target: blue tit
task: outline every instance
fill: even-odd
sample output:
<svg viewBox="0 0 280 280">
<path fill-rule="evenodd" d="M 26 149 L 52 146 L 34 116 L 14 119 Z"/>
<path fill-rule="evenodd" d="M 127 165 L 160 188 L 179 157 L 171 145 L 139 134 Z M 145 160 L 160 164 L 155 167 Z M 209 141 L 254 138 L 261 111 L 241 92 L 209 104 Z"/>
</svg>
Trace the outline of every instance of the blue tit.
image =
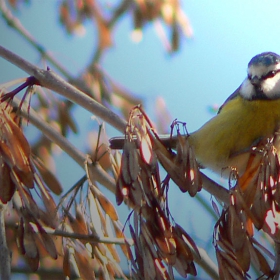
<svg viewBox="0 0 280 280">
<path fill-rule="evenodd" d="M 204 124 L 200 129 L 189 134 L 188 139 L 190 144 L 193 148 L 198 162 L 202 167 L 208 168 L 222 175 L 223 171 L 230 168 L 236 168 L 240 175 L 243 173 L 248 162 L 252 146 L 264 138 L 273 136 L 273 133 L 279 128 L 280 120 L 280 56 L 272 52 L 264 52 L 253 57 L 248 64 L 247 76 L 242 83 L 233 94 L 232 93 L 220 108 L 217 115 Z M 110 140 L 112 148 L 120 148 L 124 145 L 120 143 L 120 139 L 114 138 Z M 163 137 L 164 142 L 168 141 L 167 137 Z M 174 147 L 174 138 L 171 142 Z"/>
<path fill-rule="evenodd" d="M 247 76 L 243 82 L 237 89 L 225 102 L 220 108 L 218 114 L 207 122 L 198 130 L 190 134 L 189 141 L 194 149 L 197 160 L 201 165 L 221 174 L 229 167 L 236 168 L 240 175 L 243 173 L 247 165 L 252 146 L 264 138 L 273 136 L 273 133 L 279 128 L 280 120 L 280 56 L 271 52 L 264 52 L 253 57 L 248 64 Z"/>
</svg>

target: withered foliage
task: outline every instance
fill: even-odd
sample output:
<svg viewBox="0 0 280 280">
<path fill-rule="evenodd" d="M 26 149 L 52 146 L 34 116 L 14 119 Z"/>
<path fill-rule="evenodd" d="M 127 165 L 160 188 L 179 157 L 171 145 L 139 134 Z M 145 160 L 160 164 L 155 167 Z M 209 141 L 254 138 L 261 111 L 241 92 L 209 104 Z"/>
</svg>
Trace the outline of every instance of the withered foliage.
<svg viewBox="0 0 280 280">
<path fill-rule="evenodd" d="M 56 205 L 52 197 L 49 192 L 49 189 L 56 188 L 59 184 L 55 178 L 47 183 L 42 180 L 36 167 L 36 162 L 32 156 L 31 149 L 19 125 L 19 117 L 13 113 L 12 108 L 3 102 L 0 106 L 0 162 L 1 160 L 0 170 L 1 174 L 0 179 L 0 199 L 2 203 L 12 202 L 14 213 L 14 217 L 18 224 L 17 228 L 17 242 L 19 250 L 33 269 L 36 270 L 39 264 L 39 250 L 38 241 L 48 253 L 51 258 L 57 259 L 57 251 L 51 236 L 46 233 L 44 227 L 49 227 L 54 229 L 58 223 L 58 219 Z M 42 207 L 39 207 L 34 198 L 35 193 L 40 196 Z M 40 172 L 45 175 L 49 171 L 45 169 Z"/>
<path fill-rule="evenodd" d="M 127 119 L 130 108 L 142 102 L 141 98 L 136 98 L 132 93 L 123 86 L 120 85 L 101 68 L 100 61 L 106 52 L 114 43 L 114 31 L 116 26 L 122 17 L 126 15 L 132 17 L 133 27 L 132 37 L 139 41 L 142 37 L 142 33 L 145 26 L 153 23 L 167 51 L 171 53 L 178 51 L 186 37 L 192 37 L 192 28 L 179 0 L 158 0 L 154 1 L 146 0 L 128 0 L 110 1 L 88 0 L 64 0 L 59 2 L 58 7 L 58 17 L 61 24 L 69 34 L 84 34 L 86 30 L 85 26 L 88 22 L 92 23 L 94 29 L 97 33 L 97 38 L 93 37 L 94 42 L 98 42 L 94 45 L 92 57 L 88 60 L 88 64 L 78 77 L 73 77 L 70 71 L 64 67 L 38 42 L 34 39 L 29 37 L 27 41 L 31 43 L 43 60 L 59 71 L 69 82 L 96 100 L 107 106 L 120 111 Z M 22 35 L 28 33 L 6 5 L 4 1 L 0 6 L 3 17 L 9 26 Z M 59 109 L 64 106 L 57 106 L 56 111 L 60 113 L 61 120 L 67 124 L 66 128 L 76 132 L 75 123 L 71 114 L 72 102 L 65 102 L 64 110 L 59 112 Z M 13 9 L 20 9 L 23 3 L 32 4 L 32 0 L 11 0 L 7 1 Z M 47 100 L 41 99 L 42 103 L 47 104 Z M 41 140 L 45 143 L 45 138 Z"/>
<path fill-rule="evenodd" d="M 238 174 L 234 170 L 235 184 L 230 191 L 230 205 L 224 209 L 215 227 L 214 237 L 214 241 L 219 268 L 220 279 L 250 279 L 248 273 L 251 264 L 262 274 L 264 279 L 278 279 L 279 275 L 279 256 L 277 253 L 277 248 L 279 241 L 279 213 L 280 167 L 279 158 L 275 147 L 279 147 L 279 132 L 276 132 L 274 136 L 270 138 L 264 139 L 253 148 L 249 161 L 248 166 L 242 177 L 238 178 Z M 267 256 L 263 254 L 263 247 L 254 238 L 254 228 L 262 230 L 270 236 L 274 242 L 276 249 L 275 259 L 268 261 Z M 274 261 L 275 264 L 272 270 L 269 264 Z"/>
<path fill-rule="evenodd" d="M 8 240 L 10 248 L 15 252 L 15 243 L 19 254 L 23 255 L 32 270 L 37 270 L 40 264 L 44 264 L 47 255 L 63 268 L 64 275 L 71 277 L 79 276 L 85 279 L 95 279 L 96 274 L 102 279 L 126 278 L 119 265 L 120 259 L 115 246 L 119 243 L 125 256 L 130 260 L 132 277 L 136 279 L 174 279 L 174 269 L 183 277 L 190 275 L 197 276 L 197 270 L 194 263 L 200 258 L 199 251 L 195 243 L 188 233 L 174 221 L 169 210 L 167 200 L 170 179 L 184 192 L 188 192 L 192 198 L 202 187 L 202 178 L 193 150 L 188 141 L 188 135 L 184 127 L 184 133 L 180 133 L 180 122 L 174 122 L 169 140 L 170 148 L 156 132 L 153 125 L 139 105 L 131 111 L 126 131 L 122 157 L 118 152 L 110 155 L 104 139 L 100 140 L 100 130 L 91 144 L 97 148 L 92 153 L 93 162 L 99 160 L 104 169 L 115 174 L 116 182 L 116 200 L 118 205 L 124 202 L 133 209 L 127 223 L 132 240 L 125 239 L 116 209 L 112 203 L 101 191 L 89 171 L 91 167 L 88 163 L 85 169 L 87 174 L 56 204 L 50 193 L 60 194 L 63 190 L 56 178 L 49 169 L 44 157 L 39 158 L 32 152 L 41 149 L 50 155 L 50 144 L 31 148 L 23 133 L 21 125 L 22 121 L 19 112 L 25 106 L 30 110 L 30 99 L 28 105 L 25 99 L 33 92 L 33 85 L 40 83 L 29 77 L 25 82 L 13 91 L 2 94 L 0 112 L 0 158 L 1 162 L 0 191 L 0 202 L 14 207 L 8 210 L 11 217 Z M 240 178 L 236 170 L 232 170 L 230 184 L 230 205 L 223 204 L 222 212 L 214 229 L 214 244 L 221 279 L 248 279 L 252 265 L 264 278 L 277 278 L 279 274 L 279 255 L 276 251 L 275 259 L 267 260 L 262 244 L 256 240 L 254 230 L 261 230 L 270 236 L 275 244 L 279 244 L 279 183 L 280 165 L 276 148 L 279 144 L 279 132 L 270 138 L 263 139 L 253 148 L 246 171 Z M 19 108 L 14 108 L 10 105 L 15 94 L 27 87 Z M 159 175 L 159 162 L 168 173 L 162 181 Z M 19 259 L 14 253 L 13 264 Z"/>
<path fill-rule="evenodd" d="M 11 92 L 5 92 L 3 87 L 0 108 L 0 159 L 1 163 L 0 190 L 0 197 L 1 203 L 7 204 L 7 211 L 10 217 L 7 230 L 11 234 L 7 235 L 8 244 L 13 253 L 13 264 L 17 267 L 21 254 L 33 272 L 42 265 L 63 267 L 64 275 L 70 277 L 80 277 L 84 279 L 95 279 L 95 272 L 102 279 L 126 278 L 119 266 L 120 258 L 117 252 L 115 243 L 120 244 L 126 256 L 127 250 L 123 241 L 122 225 L 119 220 L 117 212 L 110 200 L 98 189 L 96 182 L 91 180 L 90 175 L 86 175 L 67 193 L 63 197 L 58 205 L 52 197 L 50 191 L 58 195 L 62 193 L 62 188 L 56 177 L 48 168 L 48 164 L 44 161 L 46 157 L 38 158 L 33 152 L 45 150 L 45 154 L 50 154 L 51 150 L 47 150 L 49 146 L 41 146 L 36 143 L 35 147 L 31 148 L 23 133 L 20 111 L 24 108 L 29 112 L 31 104 L 26 104 L 26 98 L 29 94 L 34 84 L 33 79 L 27 79 L 24 83 Z M 11 106 L 14 96 L 23 89 L 27 87 L 19 108 Z M 97 141 L 97 154 L 93 156 L 96 160 L 109 152 L 102 150 L 103 142 L 99 148 L 99 141 Z M 86 191 L 82 186 L 87 181 Z M 52 262 L 47 256 L 56 261 Z M 86 170 L 90 169 L 89 165 Z"/>
<path fill-rule="evenodd" d="M 120 278 L 127 279 L 119 265 L 120 259 L 119 255 L 116 249 L 114 238 L 123 238 L 122 228 L 116 210 L 113 205 L 98 188 L 94 182 L 88 181 L 88 186 L 83 190 L 83 184 L 86 178 L 77 183 L 74 187 L 73 191 L 69 192 L 63 199 L 64 210 L 62 216 L 64 217 L 59 229 L 70 234 L 69 238 L 63 237 L 62 241 L 63 247 L 63 270 L 65 275 L 69 277 L 74 275 L 82 277 L 82 279 L 94 279 L 97 272 L 99 279 L 111 279 Z M 125 255 L 128 255 L 124 243 L 121 247 Z M 74 214 L 71 214 L 70 209 L 73 208 Z M 109 242 L 106 243 L 106 237 Z"/>
<path fill-rule="evenodd" d="M 180 188 L 183 192 L 188 191 L 193 197 L 201 188 L 201 182 L 199 178 L 199 171 L 192 153 L 192 149 L 186 145 L 187 140 L 186 137 L 180 136 L 181 141 L 178 145 L 179 152 L 175 155 L 172 151 L 166 149 L 161 143 L 156 132 L 154 131 L 151 123 L 140 107 L 135 107 L 132 111 L 129 120 L 126 131 L 120 170 L 116 170 L 118 176 L 116 195 L 117 203 L 120 204 L 124 201 L 133 209 L 132 216 L 129 220 L 129 228 L 134 244 L 133 253 L 128 245 L 129 257 L 131 262 L 133 277 L 136 279 L 174 279 L 172 268 L 175 268 L 180 275 L 185 277 L 189 274 L 193 275 L 197 274 L 194 262 L 194 253 L 198 258 L 199 254 L 196 245 L 189 235 L 177 224 L 173 220 L 170 215 L 166 198 L 166 191 L 168 187 L 170 178 L 177 183 Z M 162 164 L 168 173 L 168 175 L 162 184 L 160 179 L 158 161 Z"/>
<path fill-rule="evenodd" d="M 89 67 L 82 75 L 83 85 L 77 84 L 78 87 L 90 96 L 99 102 L 105 105 L 117 109 L 126 119 L 129 114 L 130 108 L 142 102 L 142 100 L 132 95 L 128 90 L 121 86 L 115 81 L 103 70 L 95 64 Z"/>
<path fill-rule="evenodd" d="M 250 277 L 247 273 L 252 263 L 257 270 L 267 276 L 271 276 L 272 272 L 268 263 L 266 256 L 263 255 L 257 247 L 256 241 L 253 239 L 254 233 L 252 220 L 246 214 L 246 210 L 242 206 L 240 200 L 243 200 L 237 189 L 231 193 L 231 205 L 226 208 L 222 213 L 215 227 L 214 236 L 214 242 L 219 269 L 219 273 L 220 279 L 250 279 Z"/>
<path fill-rule="evenodd" d="M 117 277 L 126 278 L 118 264 L 120 259 L 114 244 L 123 239 L 122 227 L 119 220 L 117 212 L 113 205 L 91 180 L 85 176 L 71 191 L 64 196 L 59 205 L 56 204 L 51 195 L 49 189 L 58 195 L 63 190 L 56 178 L 46 167 L 43 163 L 32 155 L 31 149 L 19 125 L 19 116 L 13 112 L 12 107 L 3 102 L 0 109 L 0 158 L 1 162 L 0 191 L 0 201 L 13 207 L 7 210 L 12 218 L 8 221 L 11 228 L 16 227 L 16 231 L 11 231 L 11 235 L 7 236 L 8 242 L 14 253 L 13 264 L 18 258 L 15 249 L 16 243 L 19 254 L 23 255 L 25 260 L 34 272 L 38 269 L 40 262 L 44 264 L 44 258 L 48 256 L 55 260 L 59 258 L 65 276 L 74 277 L 82 277 L 82 279 L 95 279 L 95 272 L 102 279 L 113 279 Z M 85 192 L 82 186 L 86 180 L 88 184 Z M 121 247 L 127 256 L 127 250 L 124 243 Z M 55 241 L 52 236 L 61 236 Z M 114 241 L 116 236 L 120 240 Z M 36 195 L 40 198 L 39 204 Z"/>
<path fill-rule="evenodd" d="M 129 254 L 133 273 L 136 279 L 173 279 L 173 273 L 171 267 L 175 268 L 181 276 L 185 277 L 189 274 L 196 275 L 196 269 L 193 262 L 194 256 L 198 254 L 195 244 L 186 232 L 170 218 L 166 195 L 166 189 L 171 178 L 176 183 L 182 192 L 186 191 L 192 196 L 201 190 L 202 184 L 199 170 L 192 147 L 188 144 L 188 134 L 181 135 L 178 128 L 176 135 L 171 135 L 169 141 L 170 146 L 175 147 L 174 152 L 166 146 L 166 138 L 164 144 L 157 134 L 148 118 L 140 107 L 135 107 L 131 113 L 125 135 L 124 143 L 112 140 L 112 144 L 118 146 L 123 145 L 123 152 L 117 185 L 116 199 L 118 204 L 124 201 L 133 208 L 133 218 L 129 218 L 129 229 L 134 242 L 134 253 L 130 250 Z M 223 204 L 222 213 L 218 213 L 219 206 L 215 205 L 216 212 L 220 216 L 214 229 L 214 237 L 213 241 L 216 252 L 220 279 L 250 279 L 249 270 L 253 266 L 264 279 L 279 279 L 279 258 L 277 246 L 279 239 L 279 198 L 280 166 L 277 151 L 275 147 L 279 147 L 279 133 L 277 132 L 271 138 L 263 139 L 252 149 L 247 168 L 244 174 L 240 178 L 237 171 L 233 169 L 231 173 L 229 182 L 230 190 L 230 205 Z M 268 260 L 266 255 L 268 251 L 255 237 L 255 229 L 260 230 L 269 235 L 276 245 L 276 251 L 275 256 Z M 165 180 L 160 180 L 158 162 L 162 165 L 167 172 Z M 270 267 L 274 261 L 274 268 Z M 178 127 L 178 123 L 172 126 Z"/>
<path fill-rule="evenodd" d="M 74 77 L 58 63 L 34 40 L 32 44 L 41 56 L 53 65 L 68 81 L 105 106 L 116 109 L 129 120 L 126 130 L 122 156 L 117 152 L 110 155 L 105 139 L 100 140 L 98 132 L 91 134 L 93 150 L 89 152 L 95 165 L 97 160 L 106 172 L 114 173 L 116 180 L 116 204 L 126 203 L 132 210 L 126 225 L 133 240 L 126 239 L 114 205 L 103 193 L 89 171 L 91 167 L 88 163 L 85 168 L 86 175 L 63 196 L 57 205 L 50 192 L 60 195 L 63 189 L 53 173 L 54 167 L 53 153 L 55 145 L 42 133 L 31 147 L 23 133 L 20 115 L 21 105 L 31 107 L 29 96 L 34 92 L 34 85 L 41 85 L 32 75 L 17 88 L 1 97 L 0 114 L 0 201 L 7 208 L 6 228 L 8 244 L 13 253 L 12 263 L 15 268 L 24 259 L 34 272 L 39 266 L 63 268 L 64 276 L 88 279 L 105 279 L 126 278 L 119 265 L 120 257 L 116 249 L 118 243 L 125 256 L 130 260 L 132 277 L 136 279 L 174 279 L 174 269 L 183 277 L 198 275 L 194 262 L 200 258 L 197 246 L 188 233 L 174 221 L 168 207 L 168 187 L 171 179 L 184 192 L 188 192 L 192 198 L 202 189 L 202 177 L 185 130 L 181 134 L 179 123 L 174 123 L 175 133 L 171 135 L 169 141 L 172 145 L 166 146 L 141 108 L 137 106 L 129 113 L 131 107 L 142 102 L 122 86 L 115 82 L 102 68 L 99 63 L 103 54 L 114 43 L 113 32 L 117 21 L 125 14 L 132 15 L 133 27 L 132 38 L 140 41 L 144 26 L 153 22 L 167 50 L 172 53 L 179 49 L 183 36 L 191 37 L 192 32 L 189 22 L 180 5 L 180 0 L 122 0 L 106 6 L 103 1 L 89 0 L 64 0 L 59 3 L 59 20 L 69 34 L 82 32 L 85 20 L 92 20 L 98 34 L 96 49 L 86 68 L 78 78 Z M 278 279 L 280 271 L 279 227 L 280 221 L 279 159 L 275 147 L 279 147 L 278 132 L 273 136 L 260 142 L 254 147 L 246 171 L 240 178 L 234 169 L 230 177 L 229 204 L 213 205 L 219 217 L 214 229 L 213 242 L 216 253 L 220 279 L 249 279 L 252 266 L 262 279 Z M 32 108 L 61 135 L 67 137 L 69 131 L 77 133 L 76 117 L 72 111 L 74 104 L 69 101 L 61 100 L 51 93 L 36 87 L 36 102 L 32 103 Z M 22 34 L 27 34 L 7 10 L 3 0 L 0 11 L 8 24 Z M 276 247 L 274 255 L 267 250 L 256 234 L 256 229 L 271 238 L 271 243 Z M 12 98 L 26 88 L 19 108 L 11 108 Z M 11 6 L 17 8 L 21 2 L 33 2 L 22 0 L 8 0 Z M 168 173 L 162 181 L 159 171 L 159 162 Z"/>
<path fill-rule="evenodd" d="M 105 49 L 111 46 L 113 41 L 112 28 L 117 20 L 124 14 L 132 14 L 133 19 L 134 29 L 141 32 L 142 28 L 149 23 L 157 20 L 160 23 L 164 23 L 158 31 L 167 50 L 171 52 L 176 52 L 179 48 L 183 36 L 192 37 L 192 31 L 188 19 L 182 9 L 178 0 L 156 0 L 152 1 L 148 0 L 136 0 L 132 1 L 128 0 L 117 1 L 115 4 L 107 5 L 101 1 L 91 0 L 81 0 L 77 1 L 71 0 L 65 0 L 61 2 L 60 9 L 60 21 L 69 33 L 78 32 L 82 32 L 82 27 L 86 19 L 94 20 L 97 26 L 98 34 L 98 49 L 100 53 Z M 163 27 L 167 28 L 169 35 L 169 39 L 166 35 Z M 141 34 L 139 38 L 134 38 L 137 40 L 141 39 Z"/>
</svg>

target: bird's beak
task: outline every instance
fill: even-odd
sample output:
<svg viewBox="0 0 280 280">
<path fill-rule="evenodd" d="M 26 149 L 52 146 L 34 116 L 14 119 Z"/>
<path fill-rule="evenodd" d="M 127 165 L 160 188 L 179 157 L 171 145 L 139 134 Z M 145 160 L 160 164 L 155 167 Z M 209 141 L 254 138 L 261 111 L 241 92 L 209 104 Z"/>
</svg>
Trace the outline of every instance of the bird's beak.
<svg viewBox="0 0 280 280">
<path fill-rule="evenodd" d="M 251 81 L 252 85 L 257 86 L 259 86 L 261 81 L 258 76 L 253 76 L 255 77 L 252 77 L 250 81 Z"/>
</svg>

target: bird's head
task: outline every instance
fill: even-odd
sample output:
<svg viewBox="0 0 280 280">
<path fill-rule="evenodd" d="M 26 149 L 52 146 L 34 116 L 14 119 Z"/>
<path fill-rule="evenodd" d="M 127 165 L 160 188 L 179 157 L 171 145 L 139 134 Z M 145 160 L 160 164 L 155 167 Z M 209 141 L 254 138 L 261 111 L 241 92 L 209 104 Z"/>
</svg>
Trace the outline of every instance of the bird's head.
<svg viewBox="0 0 280 280">
<path fill-rule="evenodd" d="M 244 98 L 248 100 L 253 100 L 260 99 L 267 100 L 280 98 L 280 57 L 278 54 L 271 52 L 264 52 L 253 57 L 248 64 L 247 77 L 242 84 L 240 90 L 240 95 Z"/>
</svg>

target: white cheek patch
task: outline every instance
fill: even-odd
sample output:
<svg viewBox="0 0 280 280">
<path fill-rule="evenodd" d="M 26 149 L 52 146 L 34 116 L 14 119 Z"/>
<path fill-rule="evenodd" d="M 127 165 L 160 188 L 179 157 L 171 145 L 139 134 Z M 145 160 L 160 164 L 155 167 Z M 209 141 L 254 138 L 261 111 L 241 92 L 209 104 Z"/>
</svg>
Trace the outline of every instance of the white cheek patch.
<svg viewBox="0 0 280 280">
<path fill-rule="evenodd" d="M 252 99 L 253 94 L 254 96 L 255 91 L 253 86 L 250 81 L 249 81 L 247 77 L 242 84 L 240 90 L 240 95 L 246 99 L 248 100 Z"/>
<path fill-rule="evenodd" d="M 262 85 L 262 89 L 264 93 L 267 97 L 272 99 L 280 97 L 280 73 L 279 73 L 274 76 L 275 77 L 269 78 L 263 81 Z"/>
</svg>

